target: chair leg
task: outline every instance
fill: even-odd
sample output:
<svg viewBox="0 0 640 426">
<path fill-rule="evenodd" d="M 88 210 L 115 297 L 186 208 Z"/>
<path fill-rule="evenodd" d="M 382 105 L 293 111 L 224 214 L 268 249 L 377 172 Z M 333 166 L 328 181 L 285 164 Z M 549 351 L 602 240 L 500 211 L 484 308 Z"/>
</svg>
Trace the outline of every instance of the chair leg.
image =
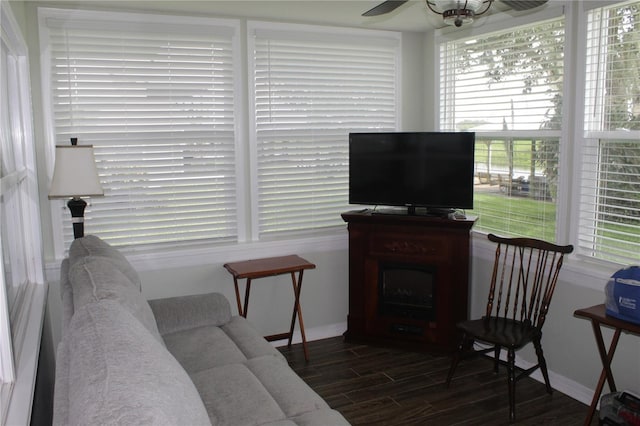
<svg viewBox="0 0 640 426">
<path fill-rule="evenodd" d="M 494 371 L 496 374 L 499 373 L 499 370 L 501 346 L 497 345 L 494 348 Z"/>
<path fill-rule="evenodd" d="M 510 421 L 515 421 L 515 385 L 516 381 L 515 376 L 515 350 L 511 348 L 508 351 L 507 369 L 508 381 L 509 412 Z"/>
<path fill-rule="evenodd" d="M 542 348 L 541 343 L 539 339 L 535 339 L 533 341 L 536 353 L 538 360 L 538 364 L 544 378 L 547 392 L 550 394 L 552 393 L 552 387 L 550 386 L 550 382 L 547 368 L 546 361 L 544 357 Z"/>
<path fill-rule="evenodd" d="M 451 381 L 455 370 L 465 350 L 468 345 L 466 333 L 465 335 L 464 333 L 457 348 L 452 357 L 452 361 L 447 377 L 446 382 L 446 386 L 449 387 Z"/>
</svg>

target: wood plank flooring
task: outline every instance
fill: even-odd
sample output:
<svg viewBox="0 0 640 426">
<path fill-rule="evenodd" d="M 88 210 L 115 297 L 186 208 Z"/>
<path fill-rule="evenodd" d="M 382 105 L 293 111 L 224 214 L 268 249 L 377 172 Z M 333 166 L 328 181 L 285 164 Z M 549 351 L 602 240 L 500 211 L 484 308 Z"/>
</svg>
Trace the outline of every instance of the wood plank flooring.
<svg viewBox="0 0 640 426">
<path fill-rule="evenodd" d="M 444 384 L 450 363 L 450 357 L 344 342 L 342 336 L 308 343 L 310 362 L 305 362 L 301 344 L 279 348 L 295 371 L 334 408 L 341 412 L 352 425 L 508 425 L 508 399 L 505 369 L 498 375 L 493 373 L 491 360 L 482 357 L 461 362 L 448 390 Z M 546 393 L 544 385 L 531 378 L 524 378 L 516 384 L 516 425 L 583 425 L 587 412 L 587 406 L 557 391 L 550 395 Z M 596 415 L 591 425 L 598 424 Z"/>
</svg>

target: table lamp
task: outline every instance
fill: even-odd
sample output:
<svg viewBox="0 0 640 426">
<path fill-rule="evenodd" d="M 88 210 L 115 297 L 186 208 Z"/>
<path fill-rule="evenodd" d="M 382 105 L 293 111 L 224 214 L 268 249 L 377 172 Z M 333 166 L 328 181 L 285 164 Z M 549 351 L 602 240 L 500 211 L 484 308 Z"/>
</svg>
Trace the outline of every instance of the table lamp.
<svg viewBox="0 0 640 426">
<path fill-rule="evenodd" d="M 71 145 L 67 146 L 56 145 L 54 171 L 48 199 L 70 198 L 67 206 L 71 210 L 74 238 L 84 237 L 84 210 L 87 204 L 81 197 L 103 196 L 104 194 L 98 175 L 95 161 L 93 145 L 77 146 L 77 138 L 71 138 Z"/>
</svg>

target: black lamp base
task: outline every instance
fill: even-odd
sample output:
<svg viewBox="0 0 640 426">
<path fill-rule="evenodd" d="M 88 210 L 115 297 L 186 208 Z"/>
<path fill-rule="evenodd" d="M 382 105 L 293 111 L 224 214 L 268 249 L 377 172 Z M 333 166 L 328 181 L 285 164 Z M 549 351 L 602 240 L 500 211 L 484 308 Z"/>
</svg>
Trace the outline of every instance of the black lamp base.
<svg viewBox="0 0 640 426">
<path fill-rule="evenodd" d="M 74 235 L 74 239 L 81 238 L 84 236 L 84 211 L 87 204 L 85 201 L 80 198 L 71 198 L 67 204 L 67 206 L 71 212 Z"/>
</svg>

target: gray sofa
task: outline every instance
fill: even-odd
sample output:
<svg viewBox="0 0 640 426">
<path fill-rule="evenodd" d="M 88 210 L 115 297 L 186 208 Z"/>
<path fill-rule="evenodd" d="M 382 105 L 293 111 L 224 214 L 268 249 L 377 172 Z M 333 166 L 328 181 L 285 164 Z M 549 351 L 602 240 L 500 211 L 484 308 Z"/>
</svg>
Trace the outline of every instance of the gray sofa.
<svg viewBox="0 0 640 426">
<path fill-rule="evenodd" d="M 97 237 L 87 236 L 73 242 L 68 257 L 61 265 L 61 294 L 63 302 L 63 335 L 57 351 L 53 424 L 58 425 L 102 425 L 106 424 L 157 425 L 348 425 L 343 416 L 334 410 L 296 375 L 283 356 L 256 332 L 243 317 L 231 316 L 228 300 L 218 293 L 146 301 L 140 292 L 141 284 L 137 273 L 122 254 Z"/>
</svg>

